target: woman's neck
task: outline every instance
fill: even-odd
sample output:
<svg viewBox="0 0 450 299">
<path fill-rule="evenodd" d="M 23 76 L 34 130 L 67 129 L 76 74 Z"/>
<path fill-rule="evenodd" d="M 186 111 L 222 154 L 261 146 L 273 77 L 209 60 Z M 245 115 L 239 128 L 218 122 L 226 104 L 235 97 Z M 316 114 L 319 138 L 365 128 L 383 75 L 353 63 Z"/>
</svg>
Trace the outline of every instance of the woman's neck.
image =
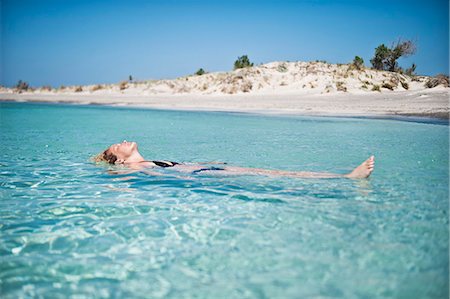
<svg viewBox="0 0 450 299">
<path fill-rule="evenodd" d="M 126 163 L 137 163 L 144 162 L 145 160 L 142 155 L 138 152 L 136 151 L 129 157 L 123 162 Z"/>
</svg>

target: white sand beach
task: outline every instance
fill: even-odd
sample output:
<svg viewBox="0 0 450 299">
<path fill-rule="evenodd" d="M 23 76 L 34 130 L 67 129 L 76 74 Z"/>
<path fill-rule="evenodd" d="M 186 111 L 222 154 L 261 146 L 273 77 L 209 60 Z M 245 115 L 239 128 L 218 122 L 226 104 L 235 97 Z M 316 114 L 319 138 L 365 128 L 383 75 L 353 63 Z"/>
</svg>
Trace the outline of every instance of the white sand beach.
<svg viewBox="0 0 450 299">
<path fill-rule="evenodd" d="M 356 116 L 389 116 L 396 115 L 441 118 L 449 119 L 449 93 L 448 80 L 424 76 L 409 76 L 397 73 L 367 69 L 357 70 L 352 65 L 342 64 L 330 64 L 322 62 L 273 62 L 258 66 L 227 72 L 208 73 L 200 76 L 195 75 L 169 80 L 126 81 L 115 84 L 100 84 L 84 86 L 73 86 L 56 88 L 41 88 L 33 90 L 21 91 L 5 88 L 0 88 L 0 100 L 109 105 L 124 105 L 163 109 L 178 109 L 287 114 Z"/>
</svg>

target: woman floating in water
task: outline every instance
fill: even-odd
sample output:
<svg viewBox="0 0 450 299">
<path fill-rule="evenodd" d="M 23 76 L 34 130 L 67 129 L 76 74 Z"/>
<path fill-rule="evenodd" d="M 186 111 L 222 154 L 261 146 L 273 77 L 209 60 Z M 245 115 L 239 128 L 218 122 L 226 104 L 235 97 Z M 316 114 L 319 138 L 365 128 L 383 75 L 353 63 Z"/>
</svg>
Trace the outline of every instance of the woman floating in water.
<svg viewBox="0 0 450 299">
<path fill-rule="evenodd" d="M 205 163 L 208 164 L 221 164 L 220 167 L 214 166 L 205 167 L 205 165 L 197 164 L 189 164 L 167 161 L 147 160 L 139 153 L 137 143 L 135 142 L 127 142 L 126 140 L 121 143 L 114 144 L 98 155 L 93 159 L 97 162 L 103 161 L 112 164 L 123 164 L 132 169 L 141 170 L 151 168 L 160 167 L 165 168 L 169 167 L 181 172 L 185 172 L 197 174 L 202 172 L 228 174 L 253 175 L 281 176 L 284 177 L 309 178 L 352 178 L 356 179 L 369 177 L 374 168 L 374 156 L 370 157 L 348 174 L 339 174 L 316 172 L 274 170 L 254 168 L 245 168 L 225 165 L 225 163 Z"/>
</svg>

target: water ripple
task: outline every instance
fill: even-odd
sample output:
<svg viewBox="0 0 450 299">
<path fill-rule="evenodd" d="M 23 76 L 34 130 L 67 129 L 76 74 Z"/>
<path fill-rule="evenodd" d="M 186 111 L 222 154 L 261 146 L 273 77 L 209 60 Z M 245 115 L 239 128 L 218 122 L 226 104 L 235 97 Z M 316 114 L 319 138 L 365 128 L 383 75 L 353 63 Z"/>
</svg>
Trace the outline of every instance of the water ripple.
<svg viewBox="0 0 450 299">
<path fill-rule="evenodd" d="M 114 298 L 401 298 L 448 298 L 448 128 L 444 126 L 364 120 L 244 117 L 237 115 L 79 107 L 75 108 L 13 105 L 7 109 L 2 111 L 2 124 L 8 124 L 8 130 L 1 130 L 0 159 L 0 287 L 3 298 L 45 297 Z M 121 168 L 94 165 L 87 159 L 112 141 L 105 130 L 126 138 L 142 140 L 140 147 L 145 155 L 182 161 L 189 159 L 200 161 L 222 160 L 235 165 L 293 170 L 348 171 L 348 167 L 372 151 L 377 154 L 377 169 L 369 180 L 358 181 L 345 179 L 313 180 L 251 176 L 176 176 L 172 170 L 160 169 L 158 177 L 137 172 L 120 175 Z M 371 136 L 361 145 L 361 135 Z"/>
</svg>

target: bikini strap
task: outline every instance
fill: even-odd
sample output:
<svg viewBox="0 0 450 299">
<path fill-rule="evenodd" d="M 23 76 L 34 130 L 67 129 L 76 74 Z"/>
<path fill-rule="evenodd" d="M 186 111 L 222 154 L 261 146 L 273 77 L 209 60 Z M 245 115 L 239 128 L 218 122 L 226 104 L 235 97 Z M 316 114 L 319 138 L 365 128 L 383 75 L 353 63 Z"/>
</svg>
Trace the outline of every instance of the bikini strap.
<svg viewBox="0 0 450 299">
<path fill-rule="evenodd" d="M 172 167 L 178 164 L 180 164 L 180 163 L 169 161 L 163 161 L 162 161 L 153 160 L 148 162 L 151 162 L 160 167 L 166 168 L 167 167 Z"/>
</svg>

